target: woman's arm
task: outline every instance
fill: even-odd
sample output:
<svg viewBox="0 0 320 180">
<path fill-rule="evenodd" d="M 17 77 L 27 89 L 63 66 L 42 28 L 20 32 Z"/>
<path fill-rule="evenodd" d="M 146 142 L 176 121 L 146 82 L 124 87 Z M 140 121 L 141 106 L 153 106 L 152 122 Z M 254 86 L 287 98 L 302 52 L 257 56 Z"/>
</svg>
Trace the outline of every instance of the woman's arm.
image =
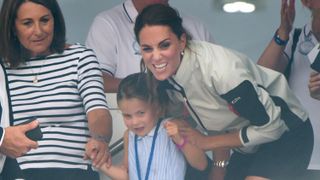
<svg viewBox="0 0 320 180">
<path fill-rule="evenodd" d="M 93 166 L 97 167 L 98 168 L 100 167 L 106 162 L 111 165 L 111 156 L 109 150 L 109 143 L 112 136 L 112 119 L 110 114 L 108 110 L 103 108 L 98 108 L 100 109 L 94 109 L 88 112 L 88 124 L 91 137 L 86 145 L 86 156 L 87 156 L 92 160 Z"/>
<path fill-rule="evenodd" d="M 178 125 L 179 124 L 174 121 L 170 120 L 165 123 L 165 127 L 169 136 L 170 136 L 179 149 L 182 151 L 186 159 L 192 167 L 193 167 L 200 170 L 205 170 L 208 164 L 206 156 L 203 150 L 196 146 L 195 146 L 188 141 L 188 139 L 183 136 L 182 137 L 179 133 L 179 129 Z M 176 121 L 180 121 L 182 120 L 178 120 Z"/>
<path fill-rule="evenodd" d="M 243 145 L 240 139 L 239 132 L 240 131 L 236 131 L 218 135 L 213 135 L 209 136 L 205 135 L 194 129 L 190 127 L 185 126 L 179 128 L 179 133 L 180 131 L 181 135 L 187 137 L 188 141 L 189 142 L 202 149 L 206 151 L 214 151 L 218 149 L 225 148 L 229 148 L 242 147 Z"/>
<path fill-rule="evenodd" d="M 209 176 L 209 179 L 218 180 L 224 180 L 224 177 L 226 173 L 226 168 L 229 162 L 230 154 L 230 149 L 223 148 L 221 149 L 217 149 L 212 151 L 213 163 Z"/>
<path fill-rule="evenodd" d="M 283 51 L 286 46 L 277 44 L 274 37 L 273 38 L 268 45 L 262 54 L 258 61 L 258 64 L 275 70 L 280 72 L 284 72 L 287 66 L 288 62 L 288 58 L 284 55 Z M 289 35 L 292 29 L 293 24 L 295 16 L 295 11 L 294 0 L 290 0 L 289 4 L 287 4 L 287 0 L 282 0 L 281 13 L 281 22 L 280 26 L 276 32 L 275 36 L 277 36 L 282 40 L 286 41 L 289 39 Z"/>
</svg>

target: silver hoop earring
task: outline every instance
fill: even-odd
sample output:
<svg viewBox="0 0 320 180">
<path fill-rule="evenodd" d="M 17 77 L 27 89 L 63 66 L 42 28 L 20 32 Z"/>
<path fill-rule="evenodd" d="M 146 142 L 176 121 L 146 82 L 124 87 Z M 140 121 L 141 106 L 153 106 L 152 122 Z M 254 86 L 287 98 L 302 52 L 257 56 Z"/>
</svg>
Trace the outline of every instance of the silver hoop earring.
<svg viewBox="0 0 320 180">
<path fill-rule="evenodd" d="M 180 54 L 182 57 L 184 55 L 184 51 L 181 51 Z"/>
</svg>

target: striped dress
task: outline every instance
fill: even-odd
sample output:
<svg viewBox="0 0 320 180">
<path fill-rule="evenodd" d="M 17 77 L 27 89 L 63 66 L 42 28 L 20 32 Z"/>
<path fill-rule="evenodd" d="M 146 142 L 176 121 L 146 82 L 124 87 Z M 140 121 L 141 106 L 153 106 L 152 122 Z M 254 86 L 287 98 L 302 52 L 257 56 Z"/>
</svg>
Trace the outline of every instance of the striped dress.
<svg viewBox="0 0 320 180">
<path fill-rule="evenodd" d="M 185 175 L 186 169 L 186 161 L 183 154 L 176 146 L 168 135 L 163 125 L 165 120 L 161 122 L 158 132 L 158 135 L 155 144 L 154 154 L 150 169 L 150 174 L 148 180 L 183 180 Z M 137 141 L 138 143 L 138 153 L 142 180 L 145 180 L 146 171 L 151 148 L 153 136 L 155 131 L 154 127 L 146 136 L 142 137 L 138 137 Z M 139 180 L 137 172 L 136 163 L 134 143 L 134 136 L 135 136 L 133 132 L 129 132 L 129 137 L 128 156 L 129 174 L 130 180 Z"/>
<path fill-rule="evenodd" d="M 17 159 L 20 165 L 21 169 L 36 168 L 70 168 L 87 169 L 91 161 L 83 160 L 85 145 L 89 136 L 88 124 L 86 114 L 91 110 L 98 108 L 107 108 L 107 105 L 103 88 L 103 81 L 101 71 L 95 55 L 92 50 L 86 48 L 80 45 L 72 45 L 61 54 L 53 54 L 46 57 L 40 57 L 27 60 L 25 64 L 21 65 L 17 68 L 7 68 L 14 118 L 13 124 L 19 124 L 33 117 L 37 117 L 43 134 L 43 139 L 38 141 L 39 145 L 38 149 L 32 150 L 25 155 Z M 37 82 L 33 81 L 37 78 Z"/>
</svg>

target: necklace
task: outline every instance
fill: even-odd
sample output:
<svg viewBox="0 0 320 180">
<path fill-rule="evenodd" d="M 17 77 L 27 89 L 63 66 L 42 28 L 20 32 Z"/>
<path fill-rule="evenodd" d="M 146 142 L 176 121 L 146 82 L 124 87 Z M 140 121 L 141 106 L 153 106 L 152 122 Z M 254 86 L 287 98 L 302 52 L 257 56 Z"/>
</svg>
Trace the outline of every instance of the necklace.
<svg viewBox="0 0 320 180">
<path fill-rule="evenodd" d="M 45 61 L 43 60 L 42 59 L 42 63 L 37 73 L 36 74 L 34 70 L 33 69 L 33 68 L 37 68 L 39 66 L 33 66 L 35 67 L 30 66 L 33 67 L 29 70 L 31 70 L 33 75 L 33 80 L 31 81 L 35 84 L 37 84 L 39 82 L 39 78 L 38 77 L 41 71 Z"/>
</svg>

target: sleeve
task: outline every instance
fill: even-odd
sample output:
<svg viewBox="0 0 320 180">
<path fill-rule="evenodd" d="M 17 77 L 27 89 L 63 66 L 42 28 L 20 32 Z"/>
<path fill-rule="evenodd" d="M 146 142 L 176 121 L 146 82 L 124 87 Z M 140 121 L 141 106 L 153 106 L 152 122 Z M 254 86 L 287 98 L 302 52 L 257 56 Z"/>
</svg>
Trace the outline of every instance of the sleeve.
<svg viewBox="0 0 320 180">
<path fill-rule="evenodd" d="M 258 83 L 256 79 L 259 75 L 254 74 L 259 72 L 256 66 L 251 62 L 251 60 L 244 56 L 239 56 L 231 54 L 231 56 L 227 57 L 222 61 L 223 67 L 221 66 L 218 74 L 220 74 L 218 78 L 214 81 L 217 91 L 222 98 L 227 101 L 229 108 L 239 116 L 249 121 L 249 125 L 240 129 L 240 133 L 239 136 L 242 142 L 245 147 L 257 145 L 277 140 L 288 129 L 284 121 L 280 118 L 281 114 L 281 108 L 277 106 L 270 95 L 265 88 Z M 230 59 L 229 61 L 225 59 Z"/>
<path fill-rule="evenodd" d="M 289 36 L 289 40 L 285 48 L 283 53 L 284 53 L 287 58 L 290 59 L 291 57 L 292 52 L 291 54 L 293 42 L 293 37 L 294 27 L 293 29 L 290 33 Z"/>
<path fill-rule="evenodd" d="M 98 108 L 108 108 L 105 95 L 104 92 L 102 73 L 95 55 L 92 50 L 88 49 L 85 49 L 81 54 L 79 61 L 77 71 L 78 69 L 78 87 L 79 93 L 83 101 L 83 104 L 87 113 L 91 110 Z"/>
<path fill-rule="evenodd" d="M 116 36 L 115 26 L 110 20 L 110 22 L 103 18 L 98 15 L 94 20 L 93 23 L 90 28 L 86 41 L 86 46 L 94 50 L 94 51 L 101 66 L 103 72 L 108 73 L 114 76 L 116 71 L 117 65 L 116 59 L 117 55 Z"/>
<path fill-rule="evenodd" d="M 0 127 L 0 147 L 2 144 L 5 133 L 5 129 L 2 127 Z"/>
</svg>

